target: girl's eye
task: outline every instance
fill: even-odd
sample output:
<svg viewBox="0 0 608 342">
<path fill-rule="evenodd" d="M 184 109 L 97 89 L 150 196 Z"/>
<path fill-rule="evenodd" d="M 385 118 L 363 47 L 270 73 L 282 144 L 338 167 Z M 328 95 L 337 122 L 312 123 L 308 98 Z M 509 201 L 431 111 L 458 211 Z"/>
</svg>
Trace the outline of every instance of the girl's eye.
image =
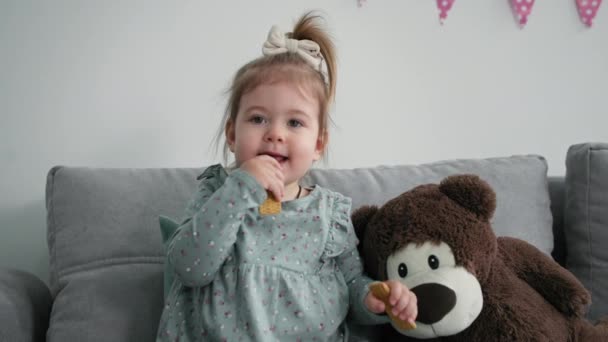
<svg viewBox="0 0 608 342">
<path fill-rule="evenodd" d="M 259 124 L 263 123 L 265 121 L 263 117 L 259 116 L 254 116 L 250 118 L 250 120 L 252 123 Z"/>
<path fill-rule="evenodd" d="M 293 119 L 291 120 L 289 120 L 288 125 L 291 127 L 298 127 L 303 126 L 301 122 L 297 120 Z"/>
</svg>

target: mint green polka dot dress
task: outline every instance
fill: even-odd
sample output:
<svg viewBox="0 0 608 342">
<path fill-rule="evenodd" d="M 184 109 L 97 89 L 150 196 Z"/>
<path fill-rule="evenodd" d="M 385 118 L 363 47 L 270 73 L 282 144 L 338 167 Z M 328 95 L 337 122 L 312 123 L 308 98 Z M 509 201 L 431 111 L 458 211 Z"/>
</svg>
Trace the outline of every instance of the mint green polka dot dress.
<svg viewBox="0 0 608 342">
<path fill-rule="evenodd" d="M 316 185 L 306 197 L 282 203 L 282 212 L 276 215 L 261 216 L 257 208 L 266 198 L 266 192 L 249 173 L 237 169 L 229 174 L 219 164 L 205 169 L 198 191 L 188 206 L 183 224 L 179 227 L 169 243 L 167 251 L 167 261 L 174 270 L 174 280 L 166 298 L 158 330 L 157 341 L 347 341 L 348 335 L 345 320 L 349 312 L 355 321 L 365 324 L 387 323 L 386 316 L 370 313 L 364 306 L 363 302 L 370 279 L 362 275 L 362 264 L 356 248 L 357 241 L 350 219 L 351 202 L 349 198 Z"/>
</svg>

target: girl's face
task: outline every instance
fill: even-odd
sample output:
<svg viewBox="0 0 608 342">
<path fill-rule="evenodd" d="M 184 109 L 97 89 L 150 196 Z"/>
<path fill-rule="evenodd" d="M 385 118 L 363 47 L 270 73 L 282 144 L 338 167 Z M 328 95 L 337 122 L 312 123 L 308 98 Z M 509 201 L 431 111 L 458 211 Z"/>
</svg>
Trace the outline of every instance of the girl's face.
<svg viewBox="0 0 608 342">
<path fill-rule="evenodd" d="M 251 158 L 264 154 L 274 157 L 282 166 L 286 186 L 296 182 L 305 174 L 315 161 L 321 158 L 325 139 L 319 136 L 319 101 L 304 88 L 288 82 L 280 82 L 271 84 L 261 84 L 241 97 L 239 111 L 234 122 L 229 122 L 226 131 L 226 138 L 229 148 L 235 155 L 237 166 Z"/>
</svg>

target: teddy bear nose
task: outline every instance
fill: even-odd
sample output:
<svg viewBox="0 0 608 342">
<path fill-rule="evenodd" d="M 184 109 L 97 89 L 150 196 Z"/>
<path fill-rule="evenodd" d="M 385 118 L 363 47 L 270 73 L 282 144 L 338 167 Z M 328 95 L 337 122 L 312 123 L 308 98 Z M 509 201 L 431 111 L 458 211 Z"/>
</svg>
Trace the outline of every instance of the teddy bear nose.
<svg viewBox="0 0 608 342">
<path fill-rule="evenodd" d="M 416 286 L 410 290 L 417 296 L 418 310 L 418 314 L 416 321 L 426 324 L 433 324 L 439 321 L 453 309 L 456 303 L 456 295 L 453 290 L 443 285 L 436 283 L 426 283 Z"/>
</svg>

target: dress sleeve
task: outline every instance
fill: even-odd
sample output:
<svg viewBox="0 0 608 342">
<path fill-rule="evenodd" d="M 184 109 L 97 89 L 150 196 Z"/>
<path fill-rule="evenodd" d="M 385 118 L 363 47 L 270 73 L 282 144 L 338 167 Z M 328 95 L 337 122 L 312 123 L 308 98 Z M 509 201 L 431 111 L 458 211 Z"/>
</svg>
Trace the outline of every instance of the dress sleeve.
<svg viewBox="0 0 608 342">
<path fill-rule="evenodd" d="M 326 244 L 326 253 L 331 257 L 335 258 L 336 263 L 342 274 L 349 288 L 349 299 L 350 305 L 349 314 L 356 323 L 363 324 L 381 324 L 389 322 L 388 316 L 375 314 L 368 310 L 364 304 L 364 300 L 369 290 L 368 286 L 373 280 L 363 274 L 363 264 L 357 249 L 358 240 L 354 232 L 354 229 L 350 218 L 351 210 L 351 199 L 340 194 L 336 194 L 331 213 L 332 217 L 332 221 L 328 236 L 328 240 Z"/>
<path fill-rule="evenodd" d="M 260 205 L 266 198 L 266 192 L 252 176 L 241 170 L 236 170 L 226 177 L 224 182 L 218 186 L 217 179 L 210 177 L 207 181 L 203 180 L 196 194 L 186 210 L 186 216 L 169 242 L 167 256 L 169 263 L 173 265 L 176 279 L 186 286 L 204 286 L 211 282 L 232 251 L 239 229 L 247 211 Z"/>
<path fill-rule="evenodd" d="M 223 185 L 228 175 L 224 168 L 219 164 L 218 164 L 207 167 L 196 179 L 201 181 L 199 182 L 198 189 L 188 203 L 185 210 L 184 214 L 181 219 L 180 224 L 192 217 L 218 188 Z"/>
</svg>

